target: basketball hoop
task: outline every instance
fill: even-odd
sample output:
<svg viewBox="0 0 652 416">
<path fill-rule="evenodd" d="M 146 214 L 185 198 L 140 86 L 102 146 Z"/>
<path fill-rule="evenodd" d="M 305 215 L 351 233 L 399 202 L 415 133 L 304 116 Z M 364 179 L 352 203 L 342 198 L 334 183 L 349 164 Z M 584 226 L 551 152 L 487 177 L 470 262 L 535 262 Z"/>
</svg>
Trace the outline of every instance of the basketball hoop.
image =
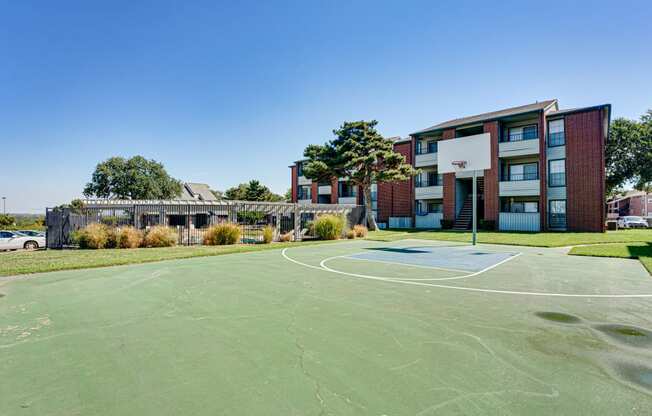
<svg viewBox="0 0 652 416">
<path fill-rule="evenodd" d="M 459 169 L 463 169 L 466 168 L 467 162 L 468 161 L 462 160 L 455 160 L 457 161 L 452 161 L 451 164 L 455 166 Z"/>
</svg>

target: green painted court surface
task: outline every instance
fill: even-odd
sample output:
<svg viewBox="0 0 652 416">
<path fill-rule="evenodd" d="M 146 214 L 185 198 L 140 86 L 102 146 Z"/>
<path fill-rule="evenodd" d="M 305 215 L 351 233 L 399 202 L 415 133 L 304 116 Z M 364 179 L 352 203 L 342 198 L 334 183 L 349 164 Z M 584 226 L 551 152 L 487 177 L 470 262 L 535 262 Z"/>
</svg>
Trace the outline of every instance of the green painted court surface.
<svg viewBox="0 0 652 416">
<path fill-rule="evenodd" d="M 444 414 L 585 415 L 651 414 L 652 395 L 652 280 L 637 260 L 565 256 L 565 250 L 483 245 L 478 247 L 428 241 L 403 240 L 390 243 L 359 241 L 128 266 L 51 273 L 18 278 L 3 278 L 0 287 L 0 379 L 0 415 L 440 415 Z"/>
</svg>

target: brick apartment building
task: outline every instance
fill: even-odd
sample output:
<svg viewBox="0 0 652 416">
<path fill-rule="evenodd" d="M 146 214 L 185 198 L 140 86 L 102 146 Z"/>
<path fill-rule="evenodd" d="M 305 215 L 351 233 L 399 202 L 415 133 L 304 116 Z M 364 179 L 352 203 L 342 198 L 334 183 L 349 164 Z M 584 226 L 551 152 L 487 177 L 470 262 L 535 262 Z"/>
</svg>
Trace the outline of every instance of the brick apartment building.
<svg viewBox="0 0 652 416">
<path fill-rule="evenodd" d="M 447 121 L 411 134 L 408 139 L 395 139 L 394 150 L 406 156 L 406 160 L 422 172 L 408 181 L 375 184 L 372 191 L 374 213 L 380 226 L 391 227 L 440 228 L 443 219 L 458 229 L 469 229 L 472 202 L 470 173 L 438 174 L 437 146 L 439 141 L 488 133 L 491 141 L 492 167 L 478 174 L 478 212 L 480 220 L 501 230 L 520 231 L 562 230 L 577 231 L 604 231 L 606 217 L 604 149 L 610 122 L 610 105 L 560 110 L 556 99 Z M 361 193 L 342 180 L 334 179 L 329 183 L 313 183 L 301 174 L 302 164 L 301 160 L 291 166 L 292 196 L 294 202 L 333 203 L 363 203 Z"/>
<path fill-rule="evenodd" d="M 648 217 L 652 218 L 652 193 L 647 193 L 640 191 L 630 191 L 607 202 L 607 208 L 608 206 L 607 215 L 608 219 L 617 219 L 618 217 L 629 216 L 638 216 L 646 218 Z"/>
</svg>

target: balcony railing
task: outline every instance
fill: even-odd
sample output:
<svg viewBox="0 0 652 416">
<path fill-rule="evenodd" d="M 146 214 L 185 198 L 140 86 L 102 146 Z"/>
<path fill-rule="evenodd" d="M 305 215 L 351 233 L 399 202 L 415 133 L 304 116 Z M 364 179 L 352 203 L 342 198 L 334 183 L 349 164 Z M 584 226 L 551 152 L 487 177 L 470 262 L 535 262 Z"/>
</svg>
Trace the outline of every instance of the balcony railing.
<svg viewBox="0 0 652 416">
<path fill-rule="evenodd" d="M 501 181 L 508 182 L 517 181 L 521 181 L 538 180 L 539 176 L 538 172 L 532 172 L 534 173 L 512 174 L 502 177 Z"/>
<path fill-rule="evenodd" d="M 565 172 L 560 172 L 558 173 L 549 173 L 549 181 L 548 186 L 554 187 L 558 187 L 565 186 L 566 182 L 565 181 L 566 177 Z"/>
<path fill-rule="evenodd" d="M 443 186 L 443 176 L 441 175 L 437 175 L 436 177 L 432 178 L 432 177 L 425 180 L 417 178 L 415 182 L 415 187 L 420 188 L 424 187 L 437 186 Z"/>
<path fill-rule="evenodd" d="M 564 213 L 549 213 L 549 227 L 552 228 L 566 228 L 566 214 Z"/>
<path fill-rule="evenodd" d="M 436 141 L 435 143 L 431 143 L 426 146 L 417 146 L 416 150 L 416 154 L 418 155 L 434 153 L 437 153 L 438 147 Z"/>
<path fill-rule="evenodd" d="M 551 147 L 560 146 L 565 145 L 565 133 L 563 132 L 556 132 L 552 133 L 552 132 L 548 134 L 548 146 Z"/>
<path fill-rule="evenodd" d="M 521 133 L 509 133 L 507 137 L 504 138 L 503 142 L 514 142 L 526 140 L 533 140 L 538 139 L 538 131 L 534 130 L 536 131 L 528 131 Z"/>
</svg>

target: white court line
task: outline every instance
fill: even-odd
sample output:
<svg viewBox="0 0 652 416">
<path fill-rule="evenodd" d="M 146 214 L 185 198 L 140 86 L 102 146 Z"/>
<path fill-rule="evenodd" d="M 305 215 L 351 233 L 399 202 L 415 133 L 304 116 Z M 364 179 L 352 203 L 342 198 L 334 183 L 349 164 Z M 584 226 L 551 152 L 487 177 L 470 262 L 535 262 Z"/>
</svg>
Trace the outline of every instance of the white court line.
<svg viewBox="0 0 652 416">
<path fill-rule="evenodd" d="M 384 279 L 402 281 L 432 281 L 455 280 L 477 276 L 521 255 L 523 253 L 517 253 L 493 265 L 479 271 L 468 273 L 470 271 L 460 271 L 467 274 L 459 276 L 455 276 L 443 278 L 416 278 L 412 279 L 408 278 L 384 277 Z M 320 262 L 320 267 L 329 271 L 336 270 L 325 266 L 326 263 L 337 258 L 347 258 L 347 254 L 342 256 L 335 256 L 325 259 Z M 370 278 L 374 278 L 379 276 L 373 276 L 357 274 L 351 274 L 357 277 Z M 404 263 L 393 263 L 396 264 L 407 266 Z M 376 260 L 368 260 L 372 262 Z M 387 263 L 392 263 L 394 262 L 384 262 Z"/>
<path fill-rule="evenodd" d="M 380 277 L 359 275 L 335 270 L 325 266 L 321 267 L 315 266 L 298 261 L 289 257 L 286 253 L 289 248 L 285 248 L 281 251 L 281 255 L 287 260 L 296 264 L 306 267 L 352 277 L 383 281 L 393 283 L 420 286 L 475 292 L 486 293 L 548 297 L 588 298 L 624 299 L 635 298 L 652 298 L 652 294 L 639 294 L 623 295 L 617 294 L 613 295 L 599 294 L 575 294 L 557 293 L 535 292 L 500 290 L 453 286 L 438 284 L 413 281 L 401 280 Z"/>
</svg>

